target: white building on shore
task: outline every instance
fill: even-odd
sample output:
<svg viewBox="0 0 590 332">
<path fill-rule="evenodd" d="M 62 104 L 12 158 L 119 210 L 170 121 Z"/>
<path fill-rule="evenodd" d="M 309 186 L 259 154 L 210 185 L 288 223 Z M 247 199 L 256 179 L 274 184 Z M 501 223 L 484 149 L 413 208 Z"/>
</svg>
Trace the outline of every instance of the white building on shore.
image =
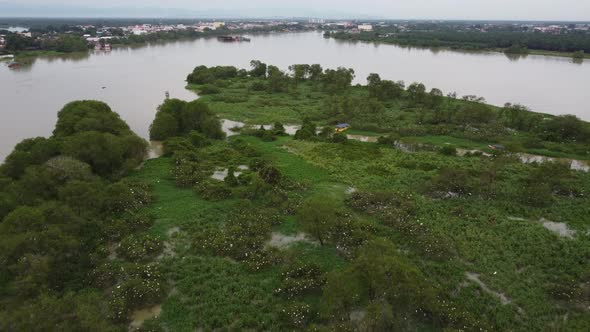
<svg viewBox="0 0 590 332">
<path fill-rule="evenodd" d="M 373 26 L 370 24 L 360 24 L 362 25 L 358 25 L 358 27 L 357 27 L 360 32 L 369 32 L 373 31 Z"/>
</svg>

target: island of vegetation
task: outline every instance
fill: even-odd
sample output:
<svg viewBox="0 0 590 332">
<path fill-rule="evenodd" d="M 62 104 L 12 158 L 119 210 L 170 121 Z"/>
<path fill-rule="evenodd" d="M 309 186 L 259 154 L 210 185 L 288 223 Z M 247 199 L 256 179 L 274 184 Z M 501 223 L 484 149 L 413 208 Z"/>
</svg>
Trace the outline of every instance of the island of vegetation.
<svg viewBox="0 0 590 332">
<path fill-rule="evenodd" d="M 531 112 L 519 105 L 491 106 L 472 96 L 461 99 L 421 85 L 390 81 L 371 73 L 367 85 L 352 86 L 353 69 L 324 69 L 318 65 L 292 65 L 289 72 L 254 60 L 250 69 L 198 66 L 187 78 L 189 88 L 200 92 L 199 101 L 164 100 L 149 130 L 153 146 L 163 146 L 163 154 L 144 161 L 148 148 L 106 104 L 93 101 L 74 102 L 63 107 L 52 137 L 29 139 L 17 145 L 0 169 L 1 267 L 0 330 L 151 331 L 239 330 L 372 331 L 440 331 L 444 330 L 525 331 L 551 330 L 582 331 L 589 330 L 590 258 L 590 174 L 582 166 L 589 159 L 590 125 L 572 116 L 552 116 Z M 527 163 L 534 153 L 538 163 Z"/>
<path fill-rule="evenodd" d="M 415 23 L 401 28 L 395 25 L 376 26 L 369 31 L 332 30 L 327 29 L 325 36 L 341 40 L 362 41 L 393 44 L 411 47 L 445 48 L 454 50 L 477 51 L 500 51 L 509 54 L 532 54 L 571 57 L 576 60 L 588 58 L 590 53 L 590 34 L 587 30 L 581 31 L 573 30 L 550 32 L 543 32 L 530 29 L 525 25 L 495 25 L 450 23 Z"/>
</svg>

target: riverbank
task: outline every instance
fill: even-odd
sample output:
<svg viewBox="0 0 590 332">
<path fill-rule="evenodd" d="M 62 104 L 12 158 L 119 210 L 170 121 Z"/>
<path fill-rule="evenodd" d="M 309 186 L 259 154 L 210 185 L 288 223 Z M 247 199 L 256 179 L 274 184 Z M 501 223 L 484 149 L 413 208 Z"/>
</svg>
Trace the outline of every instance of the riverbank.
<svg viewBox="0 0 590 332">
<path fill-rule="evenodd" d="M 50 51 L 41 50 L 37 51 L 30 51 L 18 52 L 14 53 L 14 61 L 20 64 L 25 66 L 33 64 L 37 59 L 42 58 L 57 58 L 62 57 L 77 58 L 81 58 L 85 57 L 89 55 L 90 51 L 86 52 L 66 52 Z"/>
<path fill-rule="evenodd" d="M 425 42 L 421 42 L 417 44 L 412 44 L 407 42 L 397 41 L 391 38 L 383 39 L 372 37 L 363 37 L 362 35 L 350 34 L 331 34 L 330 37 L 336 40 L 347 41 L 358 41 L 377 44 L 393 45 L 410 48 L 417 48 L 435 50 L 442 50 L 475 53 L 496 52 L 505 54 L 509 56 L 517 56 L 538 55 L 552 57 L 559 57 L 570 58 L 573 60 L 581 60 L 590 59 L 590 53 L 584 53 L 582 58 L 576 58 L 574 52 L 565 52 L 534 49 L 527 49 L 527 52 L 521 53 L 509 53 L 509 48 L 479 48 L 475 49 L 472 47 L 449 46 L 429 45 Z"/>
</svg>

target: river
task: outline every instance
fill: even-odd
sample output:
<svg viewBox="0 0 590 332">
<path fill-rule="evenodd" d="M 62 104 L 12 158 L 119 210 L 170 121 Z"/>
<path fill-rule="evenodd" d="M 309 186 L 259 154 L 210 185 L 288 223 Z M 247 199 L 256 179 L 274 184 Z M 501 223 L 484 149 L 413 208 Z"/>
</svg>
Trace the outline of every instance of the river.
<svg viewBox="0 0 590 332">
<path fill-rule="evenodd" d="M 322 38 L 321 33 L 310 32 L 251 36 L 252 43 L 221 43 L 214 39 L 204 39 L 157 44 L 142 47 L 117 49 L 109 53 L 96 53 L 58 58 L 39 58 L 31 66 L 13 70 L 0 64 L 0 162 L 20 140 L 29 137 L 50 135 L 55 124 L 57 111 L 68 101 L 83 99 L 97 99 L 107 102 L 140 136 L 146 137 L 157 106 L 164 100 L 166 90 L 174 98 L 191 99 L 196 95 L 184 89 L 186 76 L 196 65 L 233 65 L 247 68 L 251 59 L 258 59 L 285 69 L 293 63 L 319 63 L 326 67 L 346 66 L 356 70 L 356 83 L 364 83 L 369 73 L 376 72 L 386 79 L 423 82 L 428 88 L 437 87 L 446 93 L 456 91 L 460 96 L 468 94 L 482 96 L 491 104 L 502 105 L 506 102 L 521 103 L 535 111 L 556 114 L 573 114 L 590 121 L 590 60 L 577 65 L 567 58 L 539 56 L 530 56 L 514 60 L 498 52 L 468 53 L 404 48 L 392 45 L 377 45 L 369 43 L 355 43 Z"/>
</svg>

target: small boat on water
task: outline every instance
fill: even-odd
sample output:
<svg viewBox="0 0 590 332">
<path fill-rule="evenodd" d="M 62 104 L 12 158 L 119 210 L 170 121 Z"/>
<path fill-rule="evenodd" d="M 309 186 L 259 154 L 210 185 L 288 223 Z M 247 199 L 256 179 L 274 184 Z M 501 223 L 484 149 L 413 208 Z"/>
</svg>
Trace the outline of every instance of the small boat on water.
<svg viewBox="0 0 590 332">
<path fill-rule="evenodd" d="M 12 69 L 16 69 L 21 67 L 20 63 L 14 61 L 10 61 L 12 62 L 9 62 L 7 66 Z"/>
<path fill-rule="evenodd" d="M 252 41 L 248 38 L 241 36 L 218 36 L 217 39 L 222 42 L 249 42 Z"/>
</svg>

